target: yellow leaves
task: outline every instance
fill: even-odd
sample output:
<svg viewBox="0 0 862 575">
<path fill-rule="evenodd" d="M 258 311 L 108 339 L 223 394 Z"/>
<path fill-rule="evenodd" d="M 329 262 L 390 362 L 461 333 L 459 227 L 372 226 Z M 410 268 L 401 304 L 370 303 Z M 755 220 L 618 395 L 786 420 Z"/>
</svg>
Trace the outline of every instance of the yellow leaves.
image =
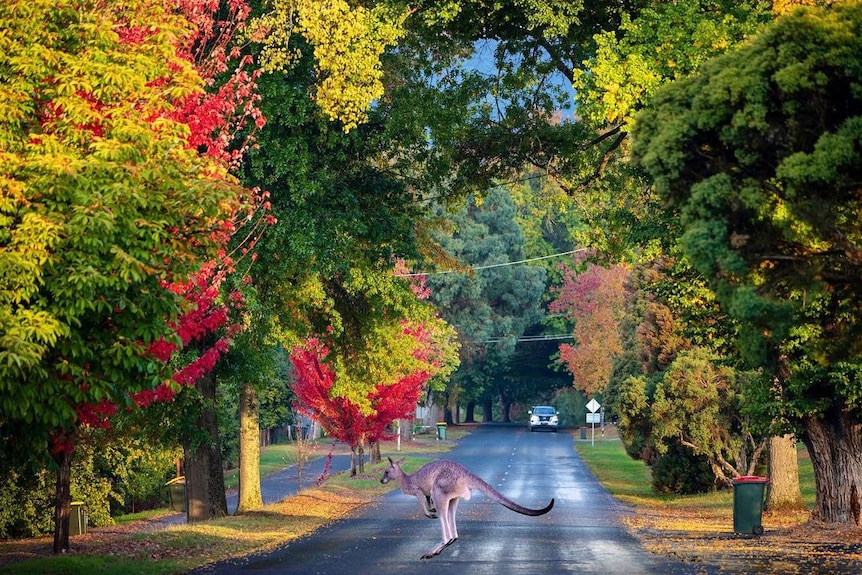
<svg viewBox="0 0 862 575">
<path fill-rule="evenodd" d="M 381 56 L 387 47 L 395 44 L 404 33 L 403 24 L 407 14 L 384 6 L 378 6 L 368 9 L 360 5 L 353 6 L 344 0 L 274 0 L 270 13 L 255 22 L 255 28 L 269 31 L 263 42 L 261 62 L 265 70 L 272 72 L 284 70 L 298 58 L 298 51 L 289 46 L 290 35 L 294 30 L 302 35 L 313 48 L 318 70 L 318 78 L 313 97 L 326 116 L 343 124 L 345 133 L 367 119 L 367 111 L 376 99 L 383 95 Z"/>
<path fill-rule="evenodd" d="M 298 0 L 298 29 L 314 48 L 320 76 L 316 89 L 315 98 L 318 104 L 330 119 L 342 121 L 345 133 L 366 119 L 366 112 L 374 100 L 383 95 L 382 74 L 380 58 L 387 46 L 394 44 L 403 33 L 402 23 L 406 14 L 395 14 L 380 6 L 368 10 L 361 6 L 353 7 L 343 0 Z"/>
<path fill-rule="evenodd" d="M 772 11 L 775 16 L 779 16 L 788 14 L 800 6 L 815 6 L 830 5 L 834 3 L 832 0 L 773 0 L 772 5 Z"/>
<path fill-rule="evenodd" d="M 295 26 L 295 3 L 291 0 L 272 0 L 269 12 L 263 16 L 253 20 L 249 28 L 253 31 L 250 39 L 257 40 L 261 45 L 260 64 L 263 70 L 270 73 L 286 71 L 289 67 L 300 55 L 298 50 L 290 48 L 289 41 Z"/>
</svg>

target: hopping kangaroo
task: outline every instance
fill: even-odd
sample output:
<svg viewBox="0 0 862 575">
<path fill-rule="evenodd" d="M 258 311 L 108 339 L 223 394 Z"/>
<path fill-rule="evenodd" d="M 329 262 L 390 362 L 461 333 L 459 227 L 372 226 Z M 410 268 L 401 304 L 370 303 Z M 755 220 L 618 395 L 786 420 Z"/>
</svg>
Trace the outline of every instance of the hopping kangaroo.
<svg viewBox="0 0 862 575">
<path fill-rule="evenodd" d="M 469 500 L 473 489 L 480 491 L 495 501 L 516 512 L 531 516 L 543 515 L 551 510 L 554 504 L 554 498 L 544 509 L 532 509 L 524 507 L 508 499 L 489 484 L 458 463 L 448 460 L 438 460 L 427 464 L 413 474 L 407 474 L 400 468 L 404 459 L 394 461 L 389 457 L 390 466 L 384 473 L 381 479 L 382 484 L 394 480 L 398 481 L 403 493 L 415 496 L 418 500 L 425 516 L 433 518 L 439 515 L 442 529 L 442 543 L 421 557 L 427 560 L 437 555 L 444 549 L 456 541 L 458 537 L 455 516 L 459 498 Z"/>
</svg>

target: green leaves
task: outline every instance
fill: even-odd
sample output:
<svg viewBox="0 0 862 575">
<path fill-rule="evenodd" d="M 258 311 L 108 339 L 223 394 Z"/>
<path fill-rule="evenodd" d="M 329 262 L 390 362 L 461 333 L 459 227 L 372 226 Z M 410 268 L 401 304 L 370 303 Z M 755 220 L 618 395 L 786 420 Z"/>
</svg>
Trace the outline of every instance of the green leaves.
<svg viewBox="0 0 862 575">
<path fill-rule="evenodd" d="M 858 393 L 842 365 L 860 349 L 860 262 L 858 246 L 862 243 L 857 192 L 862 160 L 862 122 L 859 115 L 862 93 L 856 88 L 862 79 L 862 45 L 857 37 L 862 26 L 862 6 L 846 5 L 825 9 L 802 10 L 781 19 L 746 46 L 702 66 L 700 76 L 664 87 L 640 116 L 634 132 L 634 156 L 654 178 L 664 199 L 681 213 L 686 230 L 680 244 L 696 268 L 710 280 L 726 310 L 741 322 L 740 347 L 750 361 L 771 371 L 786 363 L 781 372 L 790 381 L 782 394 L 780 407 L 792 422 L 806 415 L 814 418 L 834 400 L 856 410 Z"/>
<path fill-rule="evenodd" d="M 185 59 L 177 55 L 176 40 L 187 32 L 189 23 L 149 0 L 127 0 L 105 6 L 83 2 L 38 0 L 2 4 L 0 15 L 5 25 L 0 36 L 0 104 L 5 112 L 0 119 L 0 351 L 0 394 L 4 399 L 0 420 L 38 421 L 47 428 L 74 424 L 76 405 L 108 400 L 123 404 L 126 394 L 154 385 L 152 361 L 144 352 L 146 343 L 168 332 L 170 319 L 180 311 L 178 298 L 164 289 L 161 282 L 189 274 L 214 247 L 214 227 L 230 216 L 238 194 L 222 169 L 187 149 L 189 128 L 165 116 L 185 96 L 201 90 L 202 82 Z"/>
<path fill-rule="evenodd" d="M 683 78 L 697 71 L 709 58 L 726 51 L 748 35 L 752 34 L 770 20 L 770 13 L 765 5 L 754 2 L 707 2 L 696 0 L 662 3 L 644 9 L 635 15 L 624 15 L 619 30 L 609 30 L 596 35 L 597 49 L 595 55 L 585 62 L 585 69 L 577 72 L 574 81 L 585 116 L 600 125 L 622 123 L 631 126 L 635 113 L 649 102 L 659 87 L 672 80 Z"/>
</svg>

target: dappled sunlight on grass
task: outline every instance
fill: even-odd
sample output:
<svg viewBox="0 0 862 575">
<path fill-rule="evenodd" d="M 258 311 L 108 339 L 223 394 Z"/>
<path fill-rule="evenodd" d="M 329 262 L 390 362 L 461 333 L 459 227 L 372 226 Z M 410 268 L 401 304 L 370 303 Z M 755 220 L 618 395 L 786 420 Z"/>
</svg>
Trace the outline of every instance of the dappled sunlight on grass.
<svg viewBox="0 0 862 575">
<path fill-rule="evenodd" d="M 122 572 L 126 575 L 166 575 L 182 573 L 200 565 L 268 550 L 312 533 L 398 486 L 392 483 L 381 485 L 379 480 L 388 462 L 384 456 L 383 462 L 373 465 L 367 463 L 364 476 L 352 477 L 346 472 L 335 474 L 319 487 L 307 489 L 282 501 L 239 516 L 230 516 L 190 525 L 184 524 L 154 531 L 142 529 L 146 522 L 131 522 L 110 530 L 91 529 L 87 534 L 74 537 L 72 553 L 56 556 L 50 554 L 50 542 L 46 538 L 36 553 L 26 541 L 18 545 L 6 543 L 0 550 L 7 555 L 7 566 L 0 562 L 0 574 L 12 573 L 16 575 L 71 574 L 105 575 Z M 406 469 L 415 470 L 432 458 L 409 456 L 405 465 Z M 446 441 L 432 447 L 439 453 Z M 426 454 L 436 452 L 423 449 Z"/>
<path fill-rule="evenodd" d="M 619 500 L 632 508 L 632 513 L 623 514 L 622 522 L 648 551 L 682 561 L 733 573 L 757 573 L 761 575 L 856 575 L 862 572 L 862 530 L 850 526 L 840 530 L 810 523 L 808 509 L 763 512 L 762 523 L 766 532 L 761 536 L 733 532 L 734 494 L 732 489 L 697 495 L 682 496 L 656 493 L 652 490 L 650 469 L 641 462 L 632 460 L 618 441 L 605 441 L 594 444 L 576 443 L 576 450 L 606 488 Z M 800 483 L 805 504 L 810 507 L 814 501 L 813 473 L 807 452 L 799 447 Z"/>
</svg>

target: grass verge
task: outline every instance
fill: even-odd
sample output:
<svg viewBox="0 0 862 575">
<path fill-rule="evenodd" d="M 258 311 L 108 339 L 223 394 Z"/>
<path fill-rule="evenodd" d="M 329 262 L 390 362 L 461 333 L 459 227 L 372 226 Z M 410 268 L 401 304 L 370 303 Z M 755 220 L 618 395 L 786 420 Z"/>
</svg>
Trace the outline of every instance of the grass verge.
<svg viewBox="0 0 862 575">
<path fill-rule="evenodd" d="M 62 555 L 51 555 L 51 538 L 0 542 L 0 574 L 31 575 L 106 575 L 120 573 L 127 575 L 169 575 L 182 573 L 199 566 L 274 548 L 311 533 L 398 487 L 392 484 L 381 485 L 379 479 L 387 464 L 385 455 L 408 457 L 404 467 L 411 472 L 432 459 L 434 454 L 451 449 L 454 440 L 466 434 L 467 430 L 450 429 L 446 441 L 435 441 L 432 437 L 424 441 L 404 443 L 402 452 L 398 453 L 394 442 L 387 442 L 380 447 L 385 461 L 376 465 L 366 464 L 366 474 L 352 478 L 346 473 L 335 474 L 319 487 L 307 490 L 276 504 L 264 506 L 260 511 L 240 516 L 231 516 L 194 525 L 181 525 L 153 531 L 149 520 L 168 511 L 145 514 L 139 519 L 121 522 L 111 527 L 90 529 L 87 534 L 72 537 L 72 552 Z M 261 456 L 277 460 L 285 455 L 281 446 L 274 446 Z"/>
<path fill-rule="evenodd" d="M 733 533 L 733 490 L 686 496 L 658 494 L 652 490 L 650 469 L 641 462 L 633 460 L 626 454 L 620 441 L 611 439 L 589 443 L 576 441 L 576 450 L 605 488 L 632 511 L 623 515 L 623 523 L 649 552 L 697 565 L 697 573 L 757 573 L 761 575 L 783 575 L 801 573 L 809 575 L 846 575 L 862 573 L 862 532 L 858 529 L 835 529 L 809 522 L 809 512 L 814 500 L 814 482 L 812 465 L 804 448 L 799 451 L 800 486 L 807 509 L 763 514 L 764 535 L 760 536 Z"/>
</svg>

